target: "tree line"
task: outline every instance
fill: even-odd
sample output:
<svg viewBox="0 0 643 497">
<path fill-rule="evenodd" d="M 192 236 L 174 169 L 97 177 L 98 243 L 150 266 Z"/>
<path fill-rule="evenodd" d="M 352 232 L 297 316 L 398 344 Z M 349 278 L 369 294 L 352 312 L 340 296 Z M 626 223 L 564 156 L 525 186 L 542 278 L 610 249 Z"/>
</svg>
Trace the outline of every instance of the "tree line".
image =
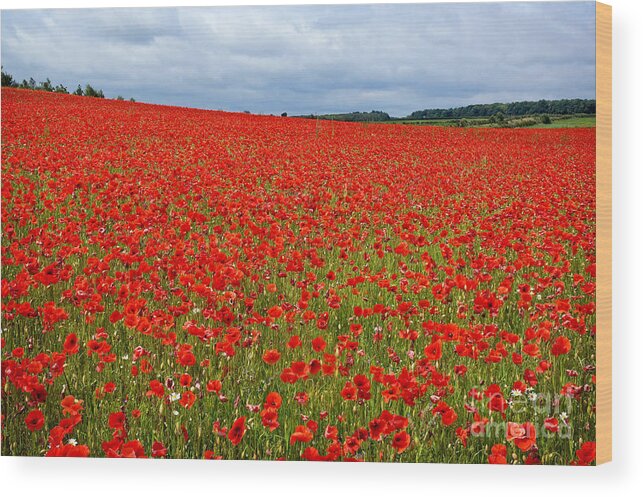
<svg viewBox="0 0 643 497">
<path fill-rule="evenodd" d="M 102 89 L 95 89 L 88 83 L 83 87 L 79 84 L 73 92 L 69 92 L 63 84 L 53 85 L 49 78 L 38 84 L 32 76 L 29 80 L 24 79 L 20 84 L 15 80 L 11 74 L 7 73 L 2 68 L 1 75 L 1 86 L 25 89 L 51 92 L 58 93 L 69 94 L 99 98 L 106 98 Z M 115 98 L 118 100 L 125 100 L 120 95 Z M 134 98 L 130 98 L 130 101 L 134 102 Z"/>
<path fill-rule="evenodd" d="M 523 101 L 508 103 L 478 104 L 461 107 L 445 109 L 428 109 L 415 111 L 405 119 L 438 119 L 461 118 L 489 117 L 498 115 L 513 116 L 544 115 L 596 114 L 596 101 L 587 99 L 562 99 L 556 100 Z"/>
<path fill-rule="evenodd" d="M 489 119 L 489 124 L 503 125 L 507 119 L 531 117 L 540 120 L 546 124 L 550 116 L 557 116 L 581 114 L 596 114 L 596 101 L 588 99 L 570 99 L 548 100 L 543 99 L 536 101 L 524 101 L 508 103 L 478 104 L 462 107 L 418 110 L 405 117 L 397 118 L 391 117 L 388 113 L 381 111 L 343 113 L 339 114 L 306 115 L 298 117 L 355 122 L 376 122 L 437 119 L 453 119 L 456 125 L 466 125 L 466 119 Z"/>
<path fill-rule="evenodd" d="M 388 113 L 381 111 L 376 111 L 374 110 L 369 112 L 356 112 L 337 114 L 330 114 L 316 115 L 312 114 L 302 117 L 323 119 L 326 120 L 332 120 L 352 122 L 377 122 L 390 121 L 392 119 Z"/>
</svg>

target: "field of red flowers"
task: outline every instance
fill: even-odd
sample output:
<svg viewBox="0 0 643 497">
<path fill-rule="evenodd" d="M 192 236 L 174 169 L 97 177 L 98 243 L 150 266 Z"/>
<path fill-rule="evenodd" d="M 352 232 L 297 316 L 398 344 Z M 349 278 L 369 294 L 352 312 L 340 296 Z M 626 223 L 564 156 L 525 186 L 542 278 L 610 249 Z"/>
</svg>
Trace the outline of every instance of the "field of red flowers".
<svg viewBox="0 0 643 497">
<path fill-rule="evenodd" d="M 6 89 L 2 90 L 2 454 L 6 455 L 535 464 L 593 464 L 595 453 L 595 137 L 592 129 L 468 129 L 344 123 L 207 111 Z"/>
</svg>

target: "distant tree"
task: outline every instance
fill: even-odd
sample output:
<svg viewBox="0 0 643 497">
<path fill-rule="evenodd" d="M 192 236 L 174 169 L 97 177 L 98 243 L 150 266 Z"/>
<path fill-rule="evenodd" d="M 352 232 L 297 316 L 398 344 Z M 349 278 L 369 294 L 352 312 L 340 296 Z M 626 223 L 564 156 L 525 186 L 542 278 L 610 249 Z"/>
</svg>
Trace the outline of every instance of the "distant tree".
<svg viewBox="0 0 643 497">
<path fill-rule="evenodd" d="M 48 78 L 43 82 L 41 82 L 37 89 L 45 91 L 52 92 L 54 91 L 54 88 L 49 78 Z"/>
<path fill-rule="evenodd" d="M 59 84 L 54 88 L 54 92 L 59 93 L 67 94 L 69 93 L 66 87 L 61 84 Z"/>
<path fill-rule="evenodd" d="M 556 100 L 525 101 L 508 103 L 479 104 L 447 109 L 428 109 L 416 111 L 410 114 L 406 119 L 434 119 L 457 118 L 491 117 L 500 112 L 507 116 L 515 117 L 544 114 L 553 115 L 578 114 L 596 114 L 596 100 L 582 99 L 562 99 Z"/>
<path fill-rule="evenodd" d="M 119 94 L 116 98 L 116 100 L 123 101 L 124 101 L 124 98 L 120 95 Z"/>
<path fill-rule="evenodd" d="M 128 100 L 131 102 L 136 102 L 136 101 L 133 97 Z"/>
<path fill-rule="evenodd" d="M 3 67 L 1 70 L 1 86 L 4 87 L 13 87 L 17 86 L 17 84 L 14 80 L 12 75 L 4 72 Z"/>
<path fill-rule="evenodd" d="M 382 122 L 391 120 L 390 115 L 386 112 L 374 110 L 370 112 L 357 112 L 338 114 L 330 114 L 315 116 L 317 119 L 330 120 L 354 122 Z"/>
<path fill-rule="evenodd" d="M 99 98 L 104 98 L 104 95 L 102 90 L 98 90 L 94 89 L 89 83 L 87 84 L 86 84 L 84 92 L 83 91 L 84 96 Z"/>
<path fill-rule="evenodd" d="M 551 124 L 551 119 L 548 114 L 547 116 L 546 114 L 541 117 L 542 124 Z"/>
<path fill-rule="evenodd" d="M 83 96 L 83 90 L 80 84 L 78 84 L 77 89 L 72 93 L 75 95 L 79 96 Z"/>
<path fill-rule="evenodd" d="M 32 89 L 32 90 L 36 88 L 36 83 L 34 79 L 30 78 L 28 82 L 25 78 L 19 86 L 20 88 L 27 89 Z"/>
<path fill-rule="evenodd" d="M 287 112 L 283 112 L 281 115 L 281 117 L 287 117 L 288 113 L 287 115 Z"/>
<path fill-rule="evenodd" d="M 490 117 L 489 121 L 491 124 L 502 125 L 505 123 L 505 117 L 503 113 L 501 112 L 497 112 L 492 116 Z"/>
</svg>

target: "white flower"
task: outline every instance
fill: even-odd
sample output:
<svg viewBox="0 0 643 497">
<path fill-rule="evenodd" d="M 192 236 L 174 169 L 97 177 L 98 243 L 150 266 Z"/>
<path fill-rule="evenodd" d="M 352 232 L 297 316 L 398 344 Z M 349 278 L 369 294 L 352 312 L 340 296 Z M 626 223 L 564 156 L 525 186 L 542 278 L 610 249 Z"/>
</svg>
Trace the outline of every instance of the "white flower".
<svg viewBox="0 0 643 497">
<path fill-rule="evenodd" d="M 71 437 L 68 441 L 68 444 L 71 445 L 76 446 L 77 444 L 77 440 L 72 438 Z"/>
<path fill-rule="evenodd" d="M 178 392 L 172 392 L 169 396 L 170 401 L 173 402 L 178 400 L 182 397 L 181 396 Z"/>
<path fill-rule="evenodd" d="M 179 414 L 179 412 L 175 410 L 172 411 L 173 415 L 178 416 Z"/>
<path fill-rule="evenodd" d="M 534 401 L 537 400 L 538 396 L 539 395 L 534 392 L 532 392 L 528 394 L 528 398 L 530 401 Z"/>
<path fill-rule="evenodd" d="M 516 397 L 522 396 L 522 391 L 517 389 L 515 389 L 511 391 L 511 396 Z"/>
</svg>

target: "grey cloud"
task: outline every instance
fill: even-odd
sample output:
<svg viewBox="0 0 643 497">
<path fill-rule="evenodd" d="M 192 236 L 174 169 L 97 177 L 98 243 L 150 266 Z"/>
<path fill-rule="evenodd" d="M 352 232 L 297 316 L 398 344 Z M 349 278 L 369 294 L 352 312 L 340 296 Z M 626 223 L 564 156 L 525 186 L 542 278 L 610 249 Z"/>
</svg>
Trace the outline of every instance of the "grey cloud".
<svg viewBox="0 0 643 497">
<path fill-rule="evenodd" d="M 229 110 L 297 114 L 380 109 L 399 116 L 418 109 L 500 101 L 548 98 L 593 98 L 595 94 L 594 2 L 527 3 L 306 6 L 2 11 L 2 65 L 18 79 L 32 77 L 74 87 L 80 81 L 103 89 L 108 96 L 122 95 L 150 102 Z"/>
</svg>

